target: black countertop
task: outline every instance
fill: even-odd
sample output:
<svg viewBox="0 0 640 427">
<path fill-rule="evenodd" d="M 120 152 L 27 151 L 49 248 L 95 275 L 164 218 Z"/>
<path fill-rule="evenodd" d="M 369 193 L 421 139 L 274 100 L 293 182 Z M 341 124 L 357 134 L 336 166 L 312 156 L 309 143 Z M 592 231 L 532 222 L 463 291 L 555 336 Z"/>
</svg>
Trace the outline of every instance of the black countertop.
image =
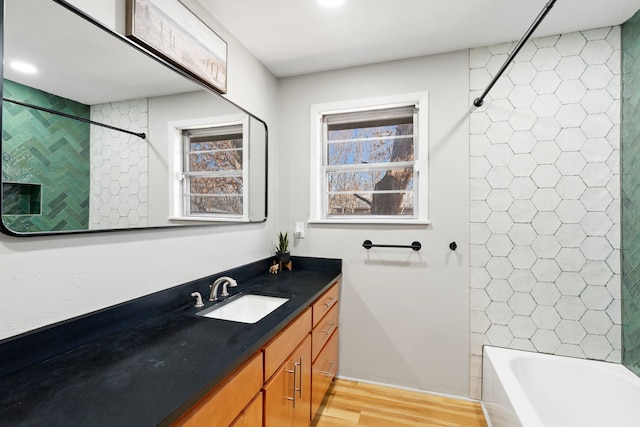
<svg viewBox="0 0 640 427">
<path fill-rule="evenodd" d="M 205 318 L 194 315 L 200 309 L 193 308 L 193 299 L 187 294 L 186 302 L 173 310 L 159 314 L 47 360 L 24 368 L 0 378 L 0 426 L 145 426 L 168 425 L 199 400 L 212 388 L 254 354 L 339 278 L 341 272 L 295 269 L 274 275 L 264 273 L 238 283 L 238 287 L 229 289 L 233 293 L 257 291 L 290 297 L 289 301 L 256 323 L 248 324 Z M 214 303 L 205 302 L 206 308 Z"/>
</svg>

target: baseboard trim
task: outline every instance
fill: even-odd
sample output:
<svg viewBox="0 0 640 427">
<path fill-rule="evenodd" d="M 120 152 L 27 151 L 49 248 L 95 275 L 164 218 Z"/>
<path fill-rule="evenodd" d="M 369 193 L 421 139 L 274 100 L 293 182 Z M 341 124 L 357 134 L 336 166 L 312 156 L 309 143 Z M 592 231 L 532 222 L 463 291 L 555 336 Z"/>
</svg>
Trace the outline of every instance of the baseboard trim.
<svg viewBox="0 0 640 427">
<path fill-rule="evenodd" d="M 367 384 L 376 385 L 401 390 L 414 392 L 438 396 L 448 398 L 461 400 L 471 402 L 480 402 L 480 400 L 474 399 L 467 397 L 448 394 L 419 389 L 391 384 L 382 383 L 363 379 L 343 376 L 340 375 L 335 378 L 348 381 L 359 382 Z"/>
</svg>

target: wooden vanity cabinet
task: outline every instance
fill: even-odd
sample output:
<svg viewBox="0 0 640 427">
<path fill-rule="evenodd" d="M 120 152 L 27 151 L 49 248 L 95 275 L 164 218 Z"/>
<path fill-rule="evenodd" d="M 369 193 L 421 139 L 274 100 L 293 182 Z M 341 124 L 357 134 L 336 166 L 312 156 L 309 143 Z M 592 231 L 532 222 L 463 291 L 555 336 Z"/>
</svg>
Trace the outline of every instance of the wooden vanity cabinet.
<svg viewBox="0 0 640 427">
<path fill-rule="evenodd" d="M 336 302 L 323 319 L 313 328 L 312 335 L 312 358 L 315 360 L 332 335 L 338 329 L 339 314 L 339 306 Z"/>
<path fill-rule="evenodd" d="M 260 391 L 263 384 L 263 356 L 261 352 L 255 355 L 209 393 L 197 404 L 187 412 L 177 421 L 172 425 L 183 427 L 217 427 L 230 425 L 234 420 L 252 401 Z"/>
<path fill-rule="evenodd" d="M 313 327 L 315 328 L 328 312 L 332 309 L 334 305 L 338 303 L 339 299 L 339 282 L 336 282 L 321 296 L 312 304 L 313 318 Z"/>
<path fill-rule="evenodd" d="M 308 427 L 310 410 L 311 394 L 311 345 L 312 309 L 308 308 L 264 347 L 264 427 Z"/>
<path fill-rule="evenodd" d="M 264 347 L 264 382 L 266 383 L 268 380 L 285 361 L 311 331 L 312 312 L 311 308 L 308 308 L 293 321 Z"/>
<path fill-rule="evenodd" d="M 274 375 L 264 386 L 264 427 L 308 427 L 310 421 L 309 417 L 311 405 L 311 338 L 308 333 L 303 341 Z"/>
<path fill-rule="evenodd" d="M 265 347 L 265 375 L 264 400 L 265 404 L 264 417 L 264 427 L 308 427 L 315 416 L 337 370 L 338 352 L 339 282 L 335 282 L 331 287 L 312 303 L 311 308 L 305 312 Z M 301 344 L 279 368 L 271 378 L 269 374 L 275 365 L 282 360 L 282 354 L 301 339 Z M 303 337 L 305 330 L 307 335 Z"/>
<path fill-rule="evenodd" d="M 315 415 L 337 370 L 338 354 L 339 281 L 332 286 L 256 354 L 182 416 L 173 426 L 178 427 L 228 426 L 235 427 L 308 427 Z"/>
<path fill-rule="evenodd" d="M 258 427 L 262 426 L 263 418 L 263 395 L 261 391 L 254 399 L 236 419 L 229 427 Z"/>
<path fill-rule="evenodd" d="M 312 393 L 310 421 L 314 418 L 331 383 L 336 374 L 338 366 L 338 334 L 339 312 L 339 282 L 337 282 L 313 303 L 312 307 L 313 313 L 312 348 Z"/>
<path fill-rule="evenodd" d="M 318 356 L 314 361 L 312 367 L 312 385 L 311 420 L 315 417 L 327 391 L 336 375 L 338 367 L 338 333 L 334 332 L 329 340 Z"/>
</svg>

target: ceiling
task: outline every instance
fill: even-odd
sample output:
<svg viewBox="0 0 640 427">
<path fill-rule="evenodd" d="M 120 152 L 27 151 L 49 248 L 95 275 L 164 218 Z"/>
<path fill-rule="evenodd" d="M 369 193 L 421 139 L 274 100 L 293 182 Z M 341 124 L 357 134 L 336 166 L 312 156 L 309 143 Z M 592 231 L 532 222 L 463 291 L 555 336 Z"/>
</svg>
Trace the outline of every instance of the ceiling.
<svg viewBox="0 0 640 427">
<path fill-rule="evenodd" d="M 319 5 L 317 0 L 198 0 L 216 19 L 278 77 L 288 76 L 445 52 L 518 40 L 522 37 L 546 5 L 548 0 L 346 0 L 343 6 L 336 8 L 326 8 Z M 621 24 L 640 9 L 640 0 L 558 0 L 533 36 L 538 37 Z"/>
<path fill-rule="evenodd" d="M 126 99 L 133 99 L 187 92 L 198 90 L 199 86 L 137 51 L 91 23 L 53 1 L 31 0 L 5 0 L 4 11 L 5 19 L 3 31 L 3 60 L 8 65 L 13 61 L 25 61 L 35 66 L 39 71 L 33 74 L 24 74 L 16 71 L 10 66 L 3 67 L 4 78 L 88 105 L 98 104 Z"/>
</svg>

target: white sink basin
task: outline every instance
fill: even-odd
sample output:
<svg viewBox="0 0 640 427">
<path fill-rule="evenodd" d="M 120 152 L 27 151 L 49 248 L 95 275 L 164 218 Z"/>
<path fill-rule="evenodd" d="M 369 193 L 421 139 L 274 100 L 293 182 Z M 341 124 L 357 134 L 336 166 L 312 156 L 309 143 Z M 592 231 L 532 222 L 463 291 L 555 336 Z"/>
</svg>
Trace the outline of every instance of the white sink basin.
<svg viewBox="0 0 640 427">
<path fill-rule="evenodd" d="M 244 323 L 256 323 L 289 300 L 286 298 L 252 294 L 247 294 L 221 306 L 217 307 L 216 306 L 198 313 L 197 314 L 205 317 L 232 321 Z"/>
</svg>

